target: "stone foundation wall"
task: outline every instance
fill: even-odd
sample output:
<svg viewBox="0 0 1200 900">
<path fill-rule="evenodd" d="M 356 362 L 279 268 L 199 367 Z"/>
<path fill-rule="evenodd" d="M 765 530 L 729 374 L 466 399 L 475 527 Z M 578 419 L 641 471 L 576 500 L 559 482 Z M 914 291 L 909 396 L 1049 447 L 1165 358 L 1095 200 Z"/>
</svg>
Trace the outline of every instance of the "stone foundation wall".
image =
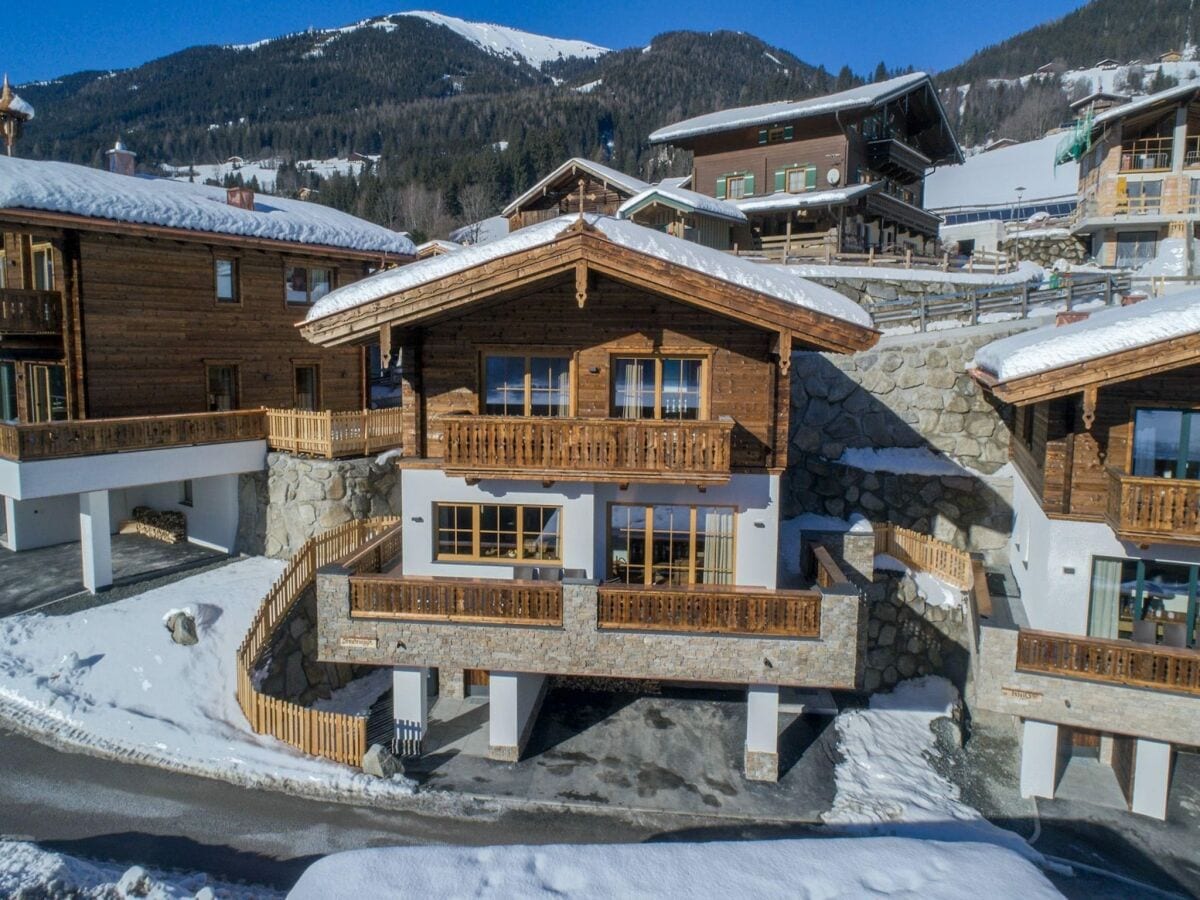
<svg viewBox="0 0 1200 900">
<path fill-rule="evenodd" d="M 1014 275 L 997 275 L 994 281 L 987 279 L 984 272 L 974 273 L 982 277 L 968 284 L 946 280 L 935 280 L 938 272 L 929 272 L 927 278 L 888 278 L 885 269 L 880 269 L 880 275 L 871 278 L 849 277 L 805 276 L 810 280 L 829 287 L 850 298 L 866 308 L 875 304 L 904 298 L 941 297 L 962 292 L 971 287 L 983 289 L 997 285 L 1010 285 L 1014 283 Z"/>
<path fill-rule="evenodd" d="M 317 609 L 315 588 L 310 588 L 300 599 L 286 620 L 277 630 L 259 671 L 261 691 L 271 696 L 309 706 L 316 700 L 328 698 L 333 691 L 343 686 L 363 672 L 360 667 L 335 663 L 322 663 L 317 660 Z"/>
<path fill-rule="evenodd" d="M 943 608 L 926 603 L 912 577 L 890 572 L 876 572 L 876 581 L 867 587 L 868 613 L 868 631 L 863 690 L 869 692 L 894 686 L 900 680 L 930 674 L 943 675 L 964 691 L 969 668 L 968 631 L 963 608 Z"/>
<path fill-rule="evenodd" d="M 239 486 L 240 502 L 238 540 L 239 551 L 281 558 L 292 556 L 306 540 L 320 532 L 353 519 L 396 514 L 400 512 L 400 477 L 392 461 L 376 464 L 375 458 L 340 460 L 313 459 L 275 452 L 268 454 L 267 472 L 242 476 Z"/>
<path fill-rule="evenodd" d="M 883 339 L 876 349 L 851 355 L 799 353 L 793 355 L 789 467 L 783 487 L 785 516 L 814 513 L 845 518 L 856 512 L 874 521 L 888 521 L 928 533 L 962 548 L 985 552 L 993 562 L 1002 559 L 1011 525 L 1011 483 L 1006 479 L 989 479 L 1007 460 L 1010 431 L 1005 412 L 993 405 L 965 370 L 977 347 L 1028 327 L 1025 323 Z M 934 475 L 912 470 L 908 460 L 868 461 L 861 468 L 842 460 L 847 450 L 921 449 L 944 454 L 956 465 Z M 886 465 L 905 471 L 884 471 Z"/>
<path fill-rule="evenodd" d="M 1073 264 L 1080 264 L 1086 262 L 1089 256 L 1086 246 L 1080 239 L 1069 235 L 1058 235 L 1054 236 L 1013 238 L 1002 242 L 1001 251 L 1013 258 L 1031 261 L 1045 268 L 1050 268 L 1060 259 Z"/>
</svg>

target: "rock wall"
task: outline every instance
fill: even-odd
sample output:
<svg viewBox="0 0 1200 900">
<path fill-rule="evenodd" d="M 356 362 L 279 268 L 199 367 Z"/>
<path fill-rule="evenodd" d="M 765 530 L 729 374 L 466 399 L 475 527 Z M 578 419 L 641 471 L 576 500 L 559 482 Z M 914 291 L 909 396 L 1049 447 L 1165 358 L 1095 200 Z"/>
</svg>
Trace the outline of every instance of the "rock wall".
<svg viewBox="0 0 1200 900">
<path fill-rule="evenodd" d="M 315 588 L 310 588 L 300 599 L 284 623 L 279 627 L 257 674 L 259 689 L 270 696 L 309 706 L 316 700 L 328 698 L 333 691 L 343 686 L 362 673 L 360 667 L 334 663 L 317 662 L 317 641 L 316 598 Z"/>
<path fill-rule="evenodd" d="M 378 463 L 375 458 L 340 460 L 313 459 L 275 452 L 268 454 L 267 473 L 242 476 L 239 486 L 240 500 L 238 540 L 240 551 L 284 558 L 292 556 L 306 540 L 320 532 L 353 519 L 398 514 L 400 510 L 400 477 L 390 460 Z"/>
<path fill-rule="evenodd" d="M 1070 235 L 1058 234 L 1057 235 L 1013 238 L 1004 241 L 1001 247 L 1002 252 L 1014 258 L 1031 261 L 1045 268 L 1051 268 L 1059 258 L 1073 264 L 1085 263 L 1089 257 L 1087 247 L 1080 239 Z"/>
<path fill-rule="evenodd" d="M 869 692 L 891 687 L 903 679 L 930 674 L 943 675 L 964 691 L 969 667 L 968 636 L 962 608 L 946 608 L 928 604 L 911 576 L 888 572 L 877 572 L 873 583 L 867 587 L 868 630 L 862 690 Z"/>
<path fill-rule="evenodd" d="M 821 275 L 813 276 L 805 275 L 807 279 L 829 287 L 851 298 L 867 309 L 877 303 L 892 301 L 900 298 L 941 297 L 962 292 L 970 287 L 986 288 L 995 285 L 1020 284 L 1021 279 L 1013 274 L 997 275 L 993 281 L 983 277 L 970 284 L 936 279 L 938 272 L 928 272 L 928 278 L 909 278 L 887 277 L 887 269 L 880 269 L 878 276 L 870 278 L 841 276 L 833 277 Z M 986 273 L 975 273 L 982 276 Z"/>
<path fill-rule="evenodd" d="M 798 353 L 793 355 L 790 462 L 784 485 L 784 516 L 811 513 L 845 518 L 856 512 L 874 521 L 888 521 L 931 534 L 958 547 L 985 552 L 991 562 L 1001 562 L 1011 524 L 1011 481 L 989 478 L 1007 461 L 1009 429 L 1004 412 L 992 403 L 964 370 L 978 347 L 1029 325 L 1007 324 L 883 339 L 875 349 L 852 355 Z M 922 449 L 945 454 L 958 468 L 943 463 L 937 473 L 925 474 L 902 453 L 872 464 L 849 465 L 845 453 L 858 448 L 889 451 Z"/>
</svg>

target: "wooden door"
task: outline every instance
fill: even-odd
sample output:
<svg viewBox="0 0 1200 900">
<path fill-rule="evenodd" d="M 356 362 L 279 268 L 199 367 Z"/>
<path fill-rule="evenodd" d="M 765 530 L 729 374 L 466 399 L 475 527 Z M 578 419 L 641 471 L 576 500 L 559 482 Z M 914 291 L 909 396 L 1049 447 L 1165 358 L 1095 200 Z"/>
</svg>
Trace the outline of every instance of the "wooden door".
<svg viewBox="0 0 1200 900">
<path fill-rule="evenodd" d="M 316 411 L 320 408 L 318 365 L 297 365 L 294 369 L 294 405 L 297 410 Z"/>
<path fill-rule="evenodd" d="M 36 364 L 29 367 L 28 396 L 28 407 L 29 421 L 34 422 L 60 421 L 68 418 L 66 391 L 66 374 L 64 365 Z"/>
<path fill-rule="evenodd" d="M 208 365 L 207 374 L 208 406 L 209 411 L 229 411 L 239 408 L 238 369 L 237 365 Z"/>
</svg>

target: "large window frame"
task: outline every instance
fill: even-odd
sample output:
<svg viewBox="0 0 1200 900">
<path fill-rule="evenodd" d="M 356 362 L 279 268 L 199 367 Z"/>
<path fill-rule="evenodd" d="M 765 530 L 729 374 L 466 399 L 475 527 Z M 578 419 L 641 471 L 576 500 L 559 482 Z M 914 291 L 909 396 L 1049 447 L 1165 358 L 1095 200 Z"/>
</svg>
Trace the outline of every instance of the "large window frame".
<svg viewBox="0 0 1200 900">
<path fill-rule="evenodd" d="M 1094 556 L 1091 561 L 1091 577 L 1089 585 L 1088 635 L 1132 640 L 1135 624 L 1139 622 L 1154 622 L 1155 643 L 1165 640 L 1165 628 L 1183 625 L 1185 646 L 1196 646 L 1196 626 L 1200 595 L 1200 564 L 1180 561 Z M 1155 590 L 1156 580 L 1146 578 L 1148 570 L 1156 567 L 1177 567 L 1188 570 L 1186 607 L 1182 615 L 1166 608 L 1167 593 Z M 1117 599 L 1110 595 L 1108 604 L 1100 602 L 1097 593 L 1098 582 L 1102 577 L 1100 569 L 1102 565 L 1123 567 L 1118 577 L 1119 593 Z M 1097 621 L 1097 611 L 1107 607 L 1106 622 Z M 1126 578 L 1126 567 L 1133 567 L 1132 578 Z M 1160 639 L 1160 626 L 1164 632 Z"/>
<path fill-rule="evenodd" d="M 433 539 L 433 561 L 438 562 L 462 562 L 507 565 L 531 564 L 561 566 L 563 551 L 562 507 L 544 504 L 509 504 L 476 502 L 438 501 L 432 507 Z M 555 553 L 547 556 L 544 544 L 539 554 L 537 548 L 547 533 L 546 527 L 552 520 L 555 526 L 553 538 Z M 514 511 L 514 528 L 505 528 L 505 513 L 508 509 Z M 444 535 L 451 536 L 455 549 L 448 552 L 442 550 Z M 510 534 L 512 542 L 512 556 L 504 550 L 506 539 Z"/>
<path fill-rule="evenodd" d="M 736 577 L 738 511 L 735 506 L 716 504 L 650 504 L 611 502 L 607 507 L 605 520 L 606 536 L 606 581 L 634 585 L 661 586 L 734 585 Z M 728 517 L 728 532 L 709 532 L 701 521 L 702 511 L 706 517 L 710 513 Z M 663 559 L 655 558 L 656 536 L 659 544 L 665 544 L 669 554 Z M 671 540 L 672 534 L 686 539 L 686 555 L 676 556 L 675 549 L 685 541 L 679 538 Z M 708 553 L 710 543 L 715 547 L 714 557 L 724 556 L 725 560 L 714 564 Z M 674 518 L 676 512 L 686 512 L 687 522 Z M 641 514 L 641 527 L 637 529 L 633 515 Z M 623 545 L 615 539 L 619 532 L 625 535 Z M 637 548 L 641 546 L 641 562 L 637 561 Z M 625 523 L 617 521 L 625 510 Z M 697 573 L 707 576 L 697 582 Z"/>
<path fill-rule="evenodd" d="M 310 306 L 337 287 L 337 269 L 331 266 L 289 261 L 285 263 L 283 288 L 285 304 L 294 307 Z M 314 285 L 317 280 L 313 275 L 318 272 L 325 273 L 324 289 L 320 290 Z M 303 299 L 292 296 L 301 292 L 296 276 L 300 271 L 304 273 Z"/>
<path fill-rule="evenodd" d="M 654 352 L 614 349 L 609 355 L 609 408 L 611 418 L 630 420 L 683 421 L 707 421 L 710 417 L 712 358 L 710 354 L 665 350 Z M 643 364 L 650 363 L 654 365 L 653 396 L 653 416 L 637 415 L 628 415 L 629 404 L 618 402 L 618 376 L 626 361 L 637 361 Z M 693 418 L 669 414 L 664 411 L 664 397 L 671 392 L 679 396 L 685 392 L 676 391 L 664 393 L 664 372 L 669 364 L 698 363 L 698 388 L 697 415 Z"/>
<path fill-rule="evenodd" d="M 1139 406 L 1134 408 L 1131 426 L 1132 436 L 1130 443 L 1128 471 L 1138 477 L 1154 477 L 1168 479 L 1200 480 L 1200 457 L 1189 460 L 1189 450 L 1194 436 L 1200 436 L 1200 410 L 1180 407 Z M 1141 414 L 1151 415 L 1177 412 L 1180 416 L 1179 430 L 1175 451 L 1174 467 L 1169 474 L 1139 472 L 1139 448 L 1139 434 L 1138 421 Z M 1154 463 L 1158 463 L 1158 456 L 1156 452 L 1152 454 Z"/>
<path fill-rule="evenodd" d="M 489 347 L 482 350 L 479 355 L 478 372 L 477 413 L 481 415 L 550 418 L 570 417 L 576 415 L 576 370 L 574 353 L 559 347 L 533 347 L 517 349 L 509 347 Z M 500 360 L 519 361 L 523 370 L 520 401 L 511 405 L 520 407 L 520 411 L 493 412 L 489 410 L 489 360 Z M 535 360 L 553 360 L 566 364 L 567 392 L 566 411 L 534 412 L 544 407 L 535 405 L 535 399 L 541 392 L 552 398 L 556 392 L 553 387 L 543 390 L 535 387 Z M 555 410 L 555 405 L 544 405 L 545 409 Z"/>
</svg>

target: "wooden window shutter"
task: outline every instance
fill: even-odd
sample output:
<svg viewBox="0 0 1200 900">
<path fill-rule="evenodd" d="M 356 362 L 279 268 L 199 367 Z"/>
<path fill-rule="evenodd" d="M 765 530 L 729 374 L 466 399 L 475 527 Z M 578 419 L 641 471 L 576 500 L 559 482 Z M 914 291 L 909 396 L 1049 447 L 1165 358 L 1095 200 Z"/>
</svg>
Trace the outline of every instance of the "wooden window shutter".
<svg viewBox="0 0 1200 900">
<path fill-rule="evenodd" d="M 759 130 L 758 135 L 758 142 L 760 145 L 768 143 L 768 130 L 764 128 Z"/>
<path fill-rule="evenodd" d="M 816 166 L 809 166 L 806 171 L 805 176 L 805 184 L 807 190 L 815 189 L 817 185 L 817 170 Z"/>
<path fill-rule="evenodd" d="M 794 127 L 789 125 L 784 127 L 783 132 L 783 139 L 786 141 L 792 141 L 794 134 Z"/>
<path fill-rule="evenodd" d="M 754 194 L 755 188 L 755 179 L 754 175 L 750 173 L 746 173 L 744 176 L 744 195 L 747 196 Z"/>
<path fill-rule="evenodd" d="M 724 176 L 717 178 L 715 195 L 717 199 L 725 199 L 727 187 L 727 178 Z"/>
<path fill-rule="evenodd" d="M 774 192 L 780 192 L 786 190 L 786 169 L 775 170 L 774 177 Z"/>
</svg>

